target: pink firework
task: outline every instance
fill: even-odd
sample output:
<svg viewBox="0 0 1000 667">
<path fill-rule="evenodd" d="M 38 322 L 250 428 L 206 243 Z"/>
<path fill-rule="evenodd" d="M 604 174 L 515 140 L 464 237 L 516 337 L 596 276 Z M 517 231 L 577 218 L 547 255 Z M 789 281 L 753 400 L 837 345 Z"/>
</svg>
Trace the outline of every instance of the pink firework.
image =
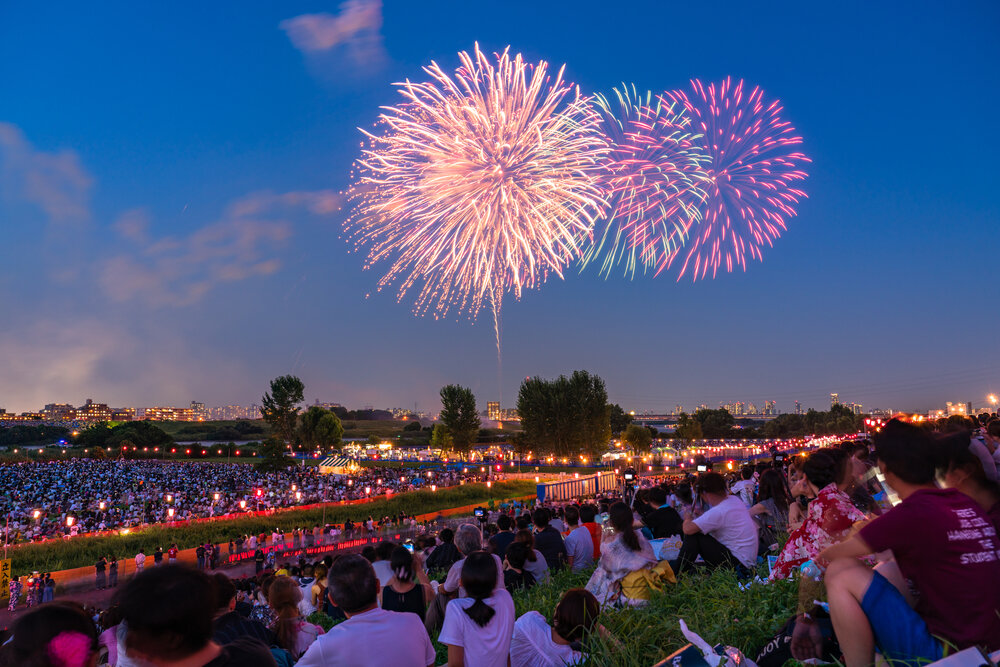
<svg viewBox="0 0 1000 667">
<path fill-rule="evenodd" d="M 764 246 L 770 247 L 786 227 L 786 220 L 795 215 L 795 205 L 807 195 L 794 185 L 808 176 L 801 166 L 811 161 L 796 148 L 803 142 L 789 122 L 781 119 L 782 108 L 778 100 L 768 101 L 759 87 L 748 88 L 741 79 L 735 83 L 727 77 L 723 82 L 706 86 L 696 79 L 692 81 L 693 92 L 674 91 L 663 95 L 665 103 L 679 103 L 692 122 L 692 130 L 701 136 L 697 139 L 711 160 L 705 168 L 708 181 L 704 187 L 706 198 L 701 222 L 692 228 L 690 240 L 684 250 L 672 256 L 669 263 L 684 255 L 677 280 L 690 270 L 693 279 L 715 276 L 721 266 L 731 273 L 737 265 L 746 270 L 747 255 L 761 261 Z"/>
</svg>

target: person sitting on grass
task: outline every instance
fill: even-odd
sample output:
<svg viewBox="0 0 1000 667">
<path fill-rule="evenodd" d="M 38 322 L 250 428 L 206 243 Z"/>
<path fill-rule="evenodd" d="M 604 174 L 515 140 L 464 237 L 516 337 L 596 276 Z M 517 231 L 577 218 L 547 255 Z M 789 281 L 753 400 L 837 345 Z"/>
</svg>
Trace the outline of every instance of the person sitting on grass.
<svg viewBox="0 0 1000 667">
<path fill-rule="evenodd" d="M 379 583 L 370 562 L 357 554 L 347 554 L 338 558 L 332 565 L 328 574 L 327 594 L 330 602 L 342 610 L 347 618 L 317 639 L 297 663 L 295 667 L 328 667 L 370 665 L 391 665 L 395 667 L 432 667 L 435 662 L 435 652 L 424 626 L 414 614 L 390 611 L 378 608 Z"/>
<path fill-rule="evenodd" d="M 527 558 L 532 553 L 527 544 L 520 542 L 514 542 L 507 549 L 507 556 L 504 561 L 504 578 L 505 588 L 511 593 L 517 590 L 529 588 L 536 584 L 534 576 L 525 569 Z"/>
<path fill-rule="evenodd" d="M 98 654 L 97 631 L 94 622 L 82 606 L 74 602 L 58 601 L 31 610 L 17 619 L 12 628 L 12 636 L 0 649 L 0 667 L 62 667 L 70 665 L 88 666 L 97 664 Z"/>
<path fill-rule="evenodd" d="M 434 600 L 435 594 L 423 569 L 420 553 L 411 553 L 406 547 L 398 546 L 392 553 L 389 560 L 393 574 L 386 587 L 380 589 L 380 605 L 384 610 L 415 613 L 423 622 L 428 605 Z"/>
<path fill-rule="evenodd" d="M 547 583 L 550 579 L 550 572 L 542 553 L 535 548 L 534 535 L 530 529 L 520 529 L 515 534 L 515 541 L 525 544 L 528 549 L 528 555 L 525 564 L 525 568 L 532 576 L 536 583 Z"/>
<path fill-rule="evenodd" d="M 646 501 L 651 510 L 642 520 L 651 532 L 653 539 L 672 537 L 681 534 L 682 528 L 682 520 L 678 512 L 667 503 L 667 495 L 665 490 L 658 486 L 649 489 L 646 495 Z"/>
<path fill-rule="evenodd" d="M 593 595 L 583 588 L 574 588 L 565 592 L 555 609 L 552 627 L 548 624 L 544 616 L 537 611 L 528 611 L 515 621 L 510 651 L 510 667 L 560 667 L 579 664 L 587 658 L 584 648 L 584 643 L 593 631 L 610 641 L 614 642 L 607 630 L 597 622 L 601 606 Z"/>
<path fill-rule="evenodd" d="M 724 565 L 733 568 L 743 575 L 754 566 L 758 552 L 758 534 L 757 527 L 746 506 L 739 498 L 728 494 L 725 481 L 721 474 L 711 472 L 700 475 L 697 484 L 700 497 L 710 508 L 696 518 L 690 510 L 685 513 L 682 529 L 684 536 L 675 571 L 679 573 L 692 570 L 697 557 L 701 557 L 709 570 Z"/>
<path fill-rule="evenodd" d="M 290 576 L 278 576 L 271 584 L 268 595 L 268 603 L 275 613 L 276 618 L 270 628 L 276 636 L 278 645 L 288 651 L 294 659 L 298 659 L 323 631 L 319 626 L 305 621 L 299 608 L 302 594 L 297 581 Z"/>
<path fill-rule="evenodd" d="M 237 589 L 233 582 L 224 574 L 216 573 L 212 578 L 215 588 L 218 607 L 213 624 L 213 640 L 220 645 L 225 645 L 240 637 L 246 636 L 255 638 L 269 646 L 275 642 L 274 633 L 260 623 L 244 617 L 236 611 Z"/>
<path fill-rule="evenodd" d="M 946 645 L 961 649 L 976 646 L 992 651 L 1000 648 L 1000 544 L 992 523 L 976 502 L 956 489 L 939 489 L 934 485 L 936 452 L 934 439 L 919 427 L 893 420 L 875 438 L 876 459 L 887 484 L 902 499 L 900 503 L 862 528 L 857 534 L 819 554 L 831 564 L 824 574 L 832 621 L 847 667 L 873 664 L 876 647 L 888 662 L 915 664 L 942 659 Z M 865 566 L 857 557 L 891 549 L 900 576 L 886 576 Z"/>
<path fill-rule="evenodd" d="M 495 555 L 480 551 L 469 554 L 464 560 L 461 573 L 461 583 L 468 596 L 456 599 L 448 603 L 443 626 L 438 640 L 448 647 L 448 667 L 506 667 L 515 618 L 514 601 L 504 588 L 497 589 L 495 583 L 499 575 Z"/>
<path fill-rule="evenodd" d="M 576 505 L 571 505 L 565 508 L 564 516 L 569 527 L 569 534 L 565 537 L 564 542 L 568 558 L 568 565 L 573 572 L 579 572 L 592 566 L 594 562 L 593 545 L 588 529 L 580 525 L 580 511 Z"/>
<path fill-rule="evenodd" d="M 455 562 L 449 570 L 445 581 L 441 586 L 442 590 L 449 595 L 458 592 L 459 597 L 464 597 L 466 593 L 461 585 L 461 572 L 466 558 L 471 554 L 482 550 L 481 532 L 476 525 L 466 523 L 459 526 L 458 530 L 455 536 L 455 545 L 463 555 L 463 558 Z M 490 554 L 495 563 L 497 576 L 495 582 L 495 588 L 504 589 L 502 570 L 502 563 L 496 554 Z"/>
<path fill-rule="evenodd" d="M 426 561 L 428 569 L 433 571 L 449 569 L 456 562 L 463 557 L 454 543 L 455 532 L 449 528 L 442 529 L 438 536 L 441 543 L 435 547 Z"/>
<path fill-rule="evenodd" d="M 995 528 L 1000 532 L 1000 484 L 988 479 L 980 459 L 969 447 L 969 438 L 967 434 L 956 434 L 941 441 L 938 474 L 938 481 L 942 487 L 956 489 L 973 499 L 990 518 Z"/>
<path fill-rule="evenodd" d="M 614 530 L 613 535 L 602 542 L 601 555 L 599 562 L 586 587 L 601 604 L 624 602 L 630 604 L 635 603 L 623 594 L 621 581 L 630 574 L 656 564 L 657 560 L 651 545 L 634 526 L 634 518 L 631 510 L 623 502 L 615 502 L 609 509 L 609 521 Z"/>
<path fill-rule="evenodd" d="M 543 554 L 549 570 L 554 573 L 560 571 L 566 561 L 567 555 L 563 538 L 557 529 L 549 525 L 552 514 L 548 508 L 540 507 L 532 514 L 532 521 L 535 527 L 534 540 L 536 549 Z"/>
<path fill-rule="evenodd" d="M 275 667 L 275 661 L 266 645 L 255 639 L 243 636 L 224 646 L 212 641 L 213 615 L 217 607 L 215 589 L 209 576 L 198 570 L 175 565 L 169 565 L 145 571 L 131 579 L 121 592 L 120 607 L 127 630 L 125 644 L 129 657 L 141 664 L 157 667 Z"/>
</svg>

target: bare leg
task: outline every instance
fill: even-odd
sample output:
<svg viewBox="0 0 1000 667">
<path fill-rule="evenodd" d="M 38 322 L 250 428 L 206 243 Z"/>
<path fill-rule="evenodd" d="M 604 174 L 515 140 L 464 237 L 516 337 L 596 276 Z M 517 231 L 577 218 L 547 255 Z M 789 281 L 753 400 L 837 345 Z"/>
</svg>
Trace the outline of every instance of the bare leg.
<svg viewBox="0 0 1000 667">
<path fill-rule="evenodd" d="M 914 609 L 916 602 L 895 560 L 893 559 L 881 562 L 875 567 L 875 571 L 882 575 L 885 578 L 901 593 L 909 606 Z"/>
<path fill-rule="evenodd" d="M 870 623 L 861 606 L 861 602 L 872 579 L 873 572 L 855 559 L 841 559 L 833 562 L 827 570 L 825 578 L 832 622 L 847 667 L 867 667 L 874 662 L 874 638 Z"/>
</svg>

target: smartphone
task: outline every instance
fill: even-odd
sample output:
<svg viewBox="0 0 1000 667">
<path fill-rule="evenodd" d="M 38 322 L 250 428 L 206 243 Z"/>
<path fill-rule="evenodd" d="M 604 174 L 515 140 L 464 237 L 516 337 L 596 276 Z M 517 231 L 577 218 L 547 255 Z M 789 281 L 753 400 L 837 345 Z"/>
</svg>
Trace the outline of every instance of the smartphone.
<svg viewBox="0 0 1000 667">
<path fill-rule="evenodd" d="M 414 551 L 414 547 L 413 543 L 409 542 L 405 542 L 403 546 L 410 552 L 413 553 Z"/>
<path fill-rule="evenodd" d="M 697 471 L 700 472 L 707 472 L 708 468 L 707 465 L 698 465 L 697 467 Z"/>
</svg>

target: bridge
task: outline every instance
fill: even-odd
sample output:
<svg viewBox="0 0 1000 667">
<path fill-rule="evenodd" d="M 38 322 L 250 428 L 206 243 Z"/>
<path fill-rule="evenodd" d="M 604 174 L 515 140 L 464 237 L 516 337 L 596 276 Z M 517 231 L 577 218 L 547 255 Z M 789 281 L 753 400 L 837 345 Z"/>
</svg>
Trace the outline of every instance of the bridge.
<svg viewBox="0 0 1000 667">
<path fill-rule="evenodd" d="M 632 416 L 633 423 L 645 425 L 659 425 L 676 424 L 679 419 L 679 415 L 675 414 L 637 414 Z M 779 415 L 776 414 L 772 415 L 754 414 L 752 415 L 733 415 L 734 419 L 738 422 L 742 420 L 764 422 L 776 419 Z"/>
</svg>

